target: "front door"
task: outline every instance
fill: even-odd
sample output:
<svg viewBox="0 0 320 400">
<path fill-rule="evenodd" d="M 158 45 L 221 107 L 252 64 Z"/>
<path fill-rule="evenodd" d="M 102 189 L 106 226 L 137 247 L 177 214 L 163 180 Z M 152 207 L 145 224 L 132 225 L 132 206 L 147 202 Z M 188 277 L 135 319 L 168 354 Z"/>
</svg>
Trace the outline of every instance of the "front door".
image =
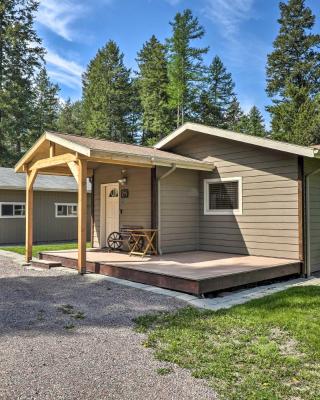
<svg viewBox="0 0 320 400">
<path fill-rule="evenodd" d="M 106 237 L 105 235 L 106 243 L 109 234 L 115 231 L 119 231 L 119 183 L 106 184 L 105 201 L 105 229 Z"/>
</svg>

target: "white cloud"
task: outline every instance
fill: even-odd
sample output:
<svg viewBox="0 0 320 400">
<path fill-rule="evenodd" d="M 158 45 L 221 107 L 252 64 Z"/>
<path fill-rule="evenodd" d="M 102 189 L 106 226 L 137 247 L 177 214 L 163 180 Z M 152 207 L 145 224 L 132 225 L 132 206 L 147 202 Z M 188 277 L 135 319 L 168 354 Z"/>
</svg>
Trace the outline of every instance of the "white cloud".
<svg viewBox="0 0 320 400">
<path fill-rule="evenodd" d="M 74 61 L 67 60 L 51 50 L 47 50 L 47 53 L 45 57 L 48 68 L 49 73 L 52 79 L 56 81 L 61 84 L 65 85 L 72 88 L 77 88 L 81 86 L 81 78 L 84 68 L 79 64 Z"/>
<path fill-rule="evenodd" d="M 73 0 L 41 0 L 39 8 L 37 15 L 37 22 L 58 35 L 69 41 L 72 41 L 75 35 L 72 25 L 74 21 L 84 14 L 85 8 Z"/>
<path fill-rule="evenodd" d="M 234 39 L 239 30 L 241 23 L 254 17 L 252 10 L 254 0 L 206 0 L 205 15 L 220 27 L 221 34 L 225 37 L 231 40 Z"/>
</svg>

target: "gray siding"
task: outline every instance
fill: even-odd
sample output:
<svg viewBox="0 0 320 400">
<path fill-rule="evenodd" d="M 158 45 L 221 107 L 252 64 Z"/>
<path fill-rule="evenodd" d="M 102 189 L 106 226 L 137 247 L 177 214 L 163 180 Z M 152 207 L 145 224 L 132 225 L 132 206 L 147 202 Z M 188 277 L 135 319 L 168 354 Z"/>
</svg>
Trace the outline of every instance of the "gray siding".
<svg viewBox="0 0 320 400">
<path fill-rule="evenodd" d="M 94 170 L 94 247 L 100 247 L 100 206 L 101 184 L 112 183 L 117 182 L 121 177 L 121 170 L 126 169 L 128 178 L 126 187 L 129 189 L 129 197 L 126 199 L 120 199 L 120 227 L 124 225 L 135 225 L 142 226 L 145 228 L 151 228 L 151 174 L 150 169 L 145 168 L 110 165 L 104 165 Z"/>
<path fill-rule="evenodd" d="M 196 171 L 178 169 L 161 181 L 161 247 L 163 253 L 198 250 L 199 246 L 199 173 Z M 159 177 L 168 170 L 168 168 L 158 168 L 157 173 Z"/>
<path fill-rule="evenodd" d="M 199 218 L 199 246 L 201 250 L 247 254 L 261 256 L 285 257 L 299 260 L 299 228 L 298 205 L 298 164 L 296 156 L 245 144 L 225 140 L 204 135 L 196 135 L 175 148 L 174 152 L 200 159 L 211 158 L 216 167 L 213 173 L 200 173 L 199 188 L 200 213 Z M 203 180 L 207 178 L 218 178 L 220 177 L 242 177 L 243 187 L 243 215 L 222 216 L 204 215 L 203 208 Z M 184 221 L 180 223 L 187 225 Z"/>
<path fill-rule="evenodd" d="M 77 203 L 77 193 L 63 192 L 56 192 L 34 191 L 34 242 L 73 241 L 77 239 L 77 218 L 55 218 L 55 203 Z M 15 244 L 24 243 L 25 239 L 25 218 L 0 218 L 0 244 Z M 25 202 L 25 191 L 19 190 L 0 190 L 0 202 Z M 90 237 L 90 195 L 88 195 L 88 240 Z"/>
<path fill-rule="evenodd" d="M 309 185 L 310 195 L 309 199 L 310 215 L 310 239 L 311 272 L 320 271 L 320 174 L 315 175 L 310 177 Z M 320 168 L 320 160 L 313 160 L 305 159 L 305 173 L 307 174 Z"/>
</svg>

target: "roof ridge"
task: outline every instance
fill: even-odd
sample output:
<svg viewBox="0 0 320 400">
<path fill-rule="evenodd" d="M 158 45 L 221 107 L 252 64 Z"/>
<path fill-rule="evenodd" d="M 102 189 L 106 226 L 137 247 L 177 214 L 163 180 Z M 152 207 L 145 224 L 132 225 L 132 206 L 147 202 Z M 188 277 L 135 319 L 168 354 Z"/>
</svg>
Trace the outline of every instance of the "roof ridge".
<svg viewBox="0 0 320 400">
<path fill-rule="evenodd" d="M 78 138 L 92 139 L 105 142 L 111 142 L 111 143 L 127 145 L 142 148 L 152 149 L 164 152 L 168 152 L 167 151 L 159 149 L 154 148 L 153 146 L 149 146 L 141 145 L 137 143 L 130 143 L 117 141 L 108 139 L 104 139 L 102 138 L 89 136 L 78 134 L 71 134 L 64 132 L 55 131 L 47 130 L 46 132 L 48 133 L 69 136 L 80 137 Z"/>
</svg>

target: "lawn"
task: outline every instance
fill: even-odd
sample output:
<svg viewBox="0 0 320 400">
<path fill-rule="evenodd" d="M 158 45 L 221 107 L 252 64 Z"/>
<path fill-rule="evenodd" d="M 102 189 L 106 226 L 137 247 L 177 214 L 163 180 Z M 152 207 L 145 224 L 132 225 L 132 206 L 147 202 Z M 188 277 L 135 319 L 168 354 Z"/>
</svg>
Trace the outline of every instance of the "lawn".
<svg viewBox="0 0 320 400">
<path fill-rule="evenodd" d="M 73 242 L 69 243 L 50 243 L 46 244 L 34 245 L 33 248 L 32 253 L 33 257 L 37 257 L 39 252 L 44 251 L 66 250 L 71 249 L 75 249 L 77 248 L 77 244 L 76 242 Z M 5 247 L 0 247 L 0 250 L 4 250 L 14 252 L 20 254 L 25 254 L 25 246 L 9 246 Z M 87 242 L 87 247 L 91 247 L 91 242 Z"/>
<path fill-rule="evenodd" d="M 147 333 L 146 346 L 154 348 L 156 357 L 161 360 L 172 362 L 190 370 L 195 377 L 206 379 L 219 395 L 220 399 L 237 400 L 274 400 L 278 399 L 295 400 L 320 400 L 320 287 L 314 286 L 298 287 L 235 307 L 228 310 L 221 310 L 216 312 L 187 308 L 171 313 L 148 315 L 139 318 L 135 321 L 138 330 Z"/>
</svg>

